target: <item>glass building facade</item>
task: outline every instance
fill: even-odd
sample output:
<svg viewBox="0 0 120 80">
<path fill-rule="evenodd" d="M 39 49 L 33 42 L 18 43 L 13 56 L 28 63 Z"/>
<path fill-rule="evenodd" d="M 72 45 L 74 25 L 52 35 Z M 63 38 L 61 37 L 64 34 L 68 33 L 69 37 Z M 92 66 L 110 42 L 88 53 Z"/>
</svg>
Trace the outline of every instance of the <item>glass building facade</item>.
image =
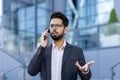
<svg viewBox="0 0 120 80">
<path fill-rule="evenodd" d="M 102 47 L 102 46 L 104 42 L 102 41 L 101 43 L 101 38 L 100 38 L 103 33 L 101 33 L 101 30 L 104 28 L 101 26 L 110 26 L 106 24 L 108 24 L 112 23 L 110 21 L 112 12 L 114 8 L 114 0 L 73 0 L 75 1 L 70 0 L 66 0 L 65 4 L 66 6 L 65 11 L 64 11 L 70 21 L 69 26 L 68 38 L 69 36 L 73 36 L 74 37 L 68 40 L 70 40 L 69 42 L 75 45 L 77 45 L 85 49 L 89 49 L 98 47 Z M 25 51 L 28 50 L 34 50 L 35 47 L 39 41 L 39 37 L 42 32 L 47 28 L 49 24 L 49 20 L 48 19 L 50 15 L 50 14 L 53 10 L 51 5 L 54 4 L 50 1 L 44 0 L 33 0 L 29 1 L 25 0 L 10 0 L 8 1 L 4 0 L 3 3 L 3 24 L 2 26 L 8 30 L 13 34 L 18 37 L 22 39 L 21 40 L 19 44 L 21 48 L 21 50 Z M 119 26 L 119 23 L 114 23 L 113 26 L 115 25 Z M 15 41 L 11 44 L 16 44 L 17 41 L 16 40 L 12 40 Z M 117 22 L 118 21 L 113 21 L 113 22 Z M 109 28 L 104 27 L 107 29 Z"/>
<path fill-rule="evenodd" d="M 48 18 L 51 11 L 51 10 L 48 4 L 49 4 L 49 1 L 45 0 L 8 0 L 3 0 L 3 19 L 2 23 L 3 33 L 2 38 L 3 36 L 3 41 L 4 45 L 2 45 L 2 47 L 16 55 L 16 53 L 19 57 L 19 53 L 22 57 L 23 55 L 22 53 L 30 54 L 32 51 L 33 53 L 37 45 L 38 42 L 39 44 L 39 38 L 42 32 L 48 28 Z"/>
<path fill-rule="evenodd" d="M 10 0 L 8 1 L 4 0 L 3 3 L 4 8 L 3 11 L 3 27 L 4 27 L 8 29 L 14 34 L 19 37 L 22 38 L 22 42 L 21 40 L 20 46 L 21 46 L 23 50 L 26 49 L 32 50 L 37 42 L 34 41 L 38 41 L 34 39 L 38 39 L 35 37 L 38 36 L 41 34 L 40 32 L 44 31 L 47 25 L 47 18 L 46 16 L 49 12 L 51 10 L 46 8 L 47 4 L 44 0 L 30 0 L 32 1 L 26 0 Z M 36 30 L 37 32 L 37 33 L 35 32 Z"/>
<path fill-rule="evenodd" d="M 39 42 L 39 38 L 42 32 L 46 30 L 48 27 L 50 14 L 55 10 L 54 7 L 56 7 L 55 0 L 3 0 L 3 4 L 2 27 L 2 35 L 1 33 L 2 40 L 0 40 L 2 42 L 0 47 L 6 50 L 23 64 L 26 64 L 22 67 L 25 67 L 28 63 L 31 58 L 30 58 L 35 50 Z M 66 38 L 68 42 L 74 45 L 76 45 L 84 49 L 85 50 L 103 48 L 115 47 L 119 47 L 120 45 L 120 24 L 117 19 L 118 18 L 114 19 L 116 16 L 116 14 L 114 10 L 114 0 L 67 0 L 63 1 L 65 8 L 63 12 L 64 12 L 69 19 L 69 31 L 66 36 Z M 20 72 L 21 75 L 24 74 L 24 69 L 23 72 Z M 26 79 L 28 79 L 28 75 L 25 75 Z M 26 80 L 24 79 L 20 79 L 20 78 L 17 80 Z"/>
<path fill-rule="evenodd" d="M 81 47 L 86 50 L 87 49 L 93 49 L 109 47 L 113 47 L 120 46 L 120 41 L 118 36 L 120 36 L 119 29 L 120 29 L 120 25 L 118 22 L 117 24 L 118 20 L 116 17 L 116 14 L 114 8 L 114 0 L 79 0 L 73 1 L 73 4 L 71 4 L 71 0 L 67 0 L 66 9 L 66 14 L 68 17 L 70 21 L 70 30 L 68 34 L 70 36 L 74 36 L 69 39 L 68 40 L 73 44 Z M 76 19 L 77 19 L 76 25 L 75 26 L 73 25 Z M 73 6 L 74 4 L 75 11 L 73 10 Z M 112 42 L 116 41 L 113 44 Z M 108 39 L 112 38 L 111 39 L 111 40 Z M 75 17 L 78 16 L 77 18 Z M 109 35 L 106 34 L 108 33 Z M 112 44 L 110 44 L 111 42 Z"/>
</svg>

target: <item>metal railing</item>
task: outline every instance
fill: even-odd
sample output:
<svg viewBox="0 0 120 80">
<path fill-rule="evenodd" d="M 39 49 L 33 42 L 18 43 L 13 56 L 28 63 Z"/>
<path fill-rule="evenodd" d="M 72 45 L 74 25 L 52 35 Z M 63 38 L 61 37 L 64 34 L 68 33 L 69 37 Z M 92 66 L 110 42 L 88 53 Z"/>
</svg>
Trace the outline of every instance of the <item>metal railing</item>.
<svg viewBox="0 0 120 80">
<path fill-rule="evenodd" d="M 34 45 L 29 45 L 29 43 L 32 44 L 28 41 L 30 40 L 25 40 L 25 38 L 18 35 L 15 35 L 14 33 L 7 29 L 1 27 L 0 30 L 0 50 L 1 50 L 16 61 L 18 61 L 21 65 L 14 67 L 12 68 L 14 69 L 10 69 L 10 70 L 3 73 L 4 75 L 4 79 L 7 80 L 14 80 L 18 79 L 16 80 L 20 79 L 18 80 L 31 80 L 27 78 L 29 78 L 29 75 L 27 73 L 27 65 L 31 58 L 34 53 L 35 48 Z M 11 76 L 13 76 L 16 74 L 17 75 L 16 77 L 15 75 L 16 79 L 13 79 L 15 78 Z"/>
<path fill-rule="evenodd" d="M 118 62 L 113 66 L 111 68 L 111 80 L 119 80 L 120 78 L 119 73 L 120 75 L 120 61 Z"/>
<path fill-rule="evenodd" d="M 14 34 L 14 33 L 7 29 L 3 28 L 1 28 L 0 33 L 0 39 L 1 37 L 0 42 L 0 48 L 10 53 L 10 55 L 11 55 L 16 58 L 23 62 L 25 62 L 29 61 L 30 57 L 32 56 L 35 49 L 34 44 L 24 37 L 17 35 Z"/>
</svg>

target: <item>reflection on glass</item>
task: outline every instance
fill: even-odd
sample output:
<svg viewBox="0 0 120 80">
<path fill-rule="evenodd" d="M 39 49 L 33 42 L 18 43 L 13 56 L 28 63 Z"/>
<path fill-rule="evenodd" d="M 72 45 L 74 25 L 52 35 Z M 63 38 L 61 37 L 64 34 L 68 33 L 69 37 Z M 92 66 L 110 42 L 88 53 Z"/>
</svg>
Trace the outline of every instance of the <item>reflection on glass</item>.
<svg viewBox="0 0 120 80">
<path fill-rule="evenodd" d="M 113 24 L 107 25 L 100 28 L 100 32 L 99 37 L 100 35 L 100 41 L 99 39 L 100 43 L 100 47 L 109 47 L 120 46 L 120 23 L 115 23 Z"/>
<path fill-rule="evenodd" d="M 80 33 L 80 41 L 79 39 L 80 42 L 79 43 L 82 47 L 84 49 L 90 49 L 97 48 L 98 44 L 97 46 L 98 43 L 97 42 L 98 35 L 97 37 L 97 28 L 93 28 L 89 29 L 82 30 L 78 33 Z"/>
<path fill-rule="evenodd" d="M 97 40 L 97 28 L 93 28 L 89 29 L 81 30 L 77 29 L 72 31 L 69 31 L 66 37 L 68 41 L 74 45 L 76 45 L 82 47 L 84 49 L 92 49 L 97 47 L 98 46 L 97 43 L 98 45 Z M 70 36 L 70 37 L 69 38 L 69 36 Z"/>
</svg>

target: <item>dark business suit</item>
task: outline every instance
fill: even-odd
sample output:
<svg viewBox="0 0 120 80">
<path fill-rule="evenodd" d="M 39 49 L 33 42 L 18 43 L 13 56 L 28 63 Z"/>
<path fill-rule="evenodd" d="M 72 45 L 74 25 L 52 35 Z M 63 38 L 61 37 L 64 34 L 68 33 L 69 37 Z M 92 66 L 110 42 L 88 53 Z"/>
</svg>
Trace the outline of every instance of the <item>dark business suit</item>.
<svg viewBox="0 0 120 80">
<path fill-rule="evenodd" d="M 77 72 L 80 75 L 81 79 L 82 80 L 90 80 L 91 74 L 90 69 L 88 74 L 84 74 L 77 68 L 75 64 L 77 60 L 78 62 L 79 60 L 80 65 L 84 65 L 85 63 L 84 55 L 83 54 L 82 49 L 71 45 L 67 43 L 65 47 L 63 57 L 62 64 L 61 79 L 64 80 L 77 80 Z M 40 72 L 41 72 L 41 76 L 42 80 L 51 80 L 51 56 L 52 46 L 50 46 L 46 48 L 40 47 L 39 47 L 36 53 L 33 57 L 29 65 L 28 66 L 28 73 L 33 76 L 39 73 Z"/>
</svg>

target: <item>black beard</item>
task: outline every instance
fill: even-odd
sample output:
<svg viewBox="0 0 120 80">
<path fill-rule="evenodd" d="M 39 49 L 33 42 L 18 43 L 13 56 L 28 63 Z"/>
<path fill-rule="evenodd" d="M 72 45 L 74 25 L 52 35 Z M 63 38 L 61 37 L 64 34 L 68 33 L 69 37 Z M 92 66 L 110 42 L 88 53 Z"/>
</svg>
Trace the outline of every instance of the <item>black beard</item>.
<svg viewBox="0 0 120 80">
<path fill-rule="evenodd" d="M 64 32 L 62 32 L 62 34 L 57 36 L 53 36 L 50 34 L 53 40 L 57 41 L 61 39 L 64 35 Z"/>
</svg>

